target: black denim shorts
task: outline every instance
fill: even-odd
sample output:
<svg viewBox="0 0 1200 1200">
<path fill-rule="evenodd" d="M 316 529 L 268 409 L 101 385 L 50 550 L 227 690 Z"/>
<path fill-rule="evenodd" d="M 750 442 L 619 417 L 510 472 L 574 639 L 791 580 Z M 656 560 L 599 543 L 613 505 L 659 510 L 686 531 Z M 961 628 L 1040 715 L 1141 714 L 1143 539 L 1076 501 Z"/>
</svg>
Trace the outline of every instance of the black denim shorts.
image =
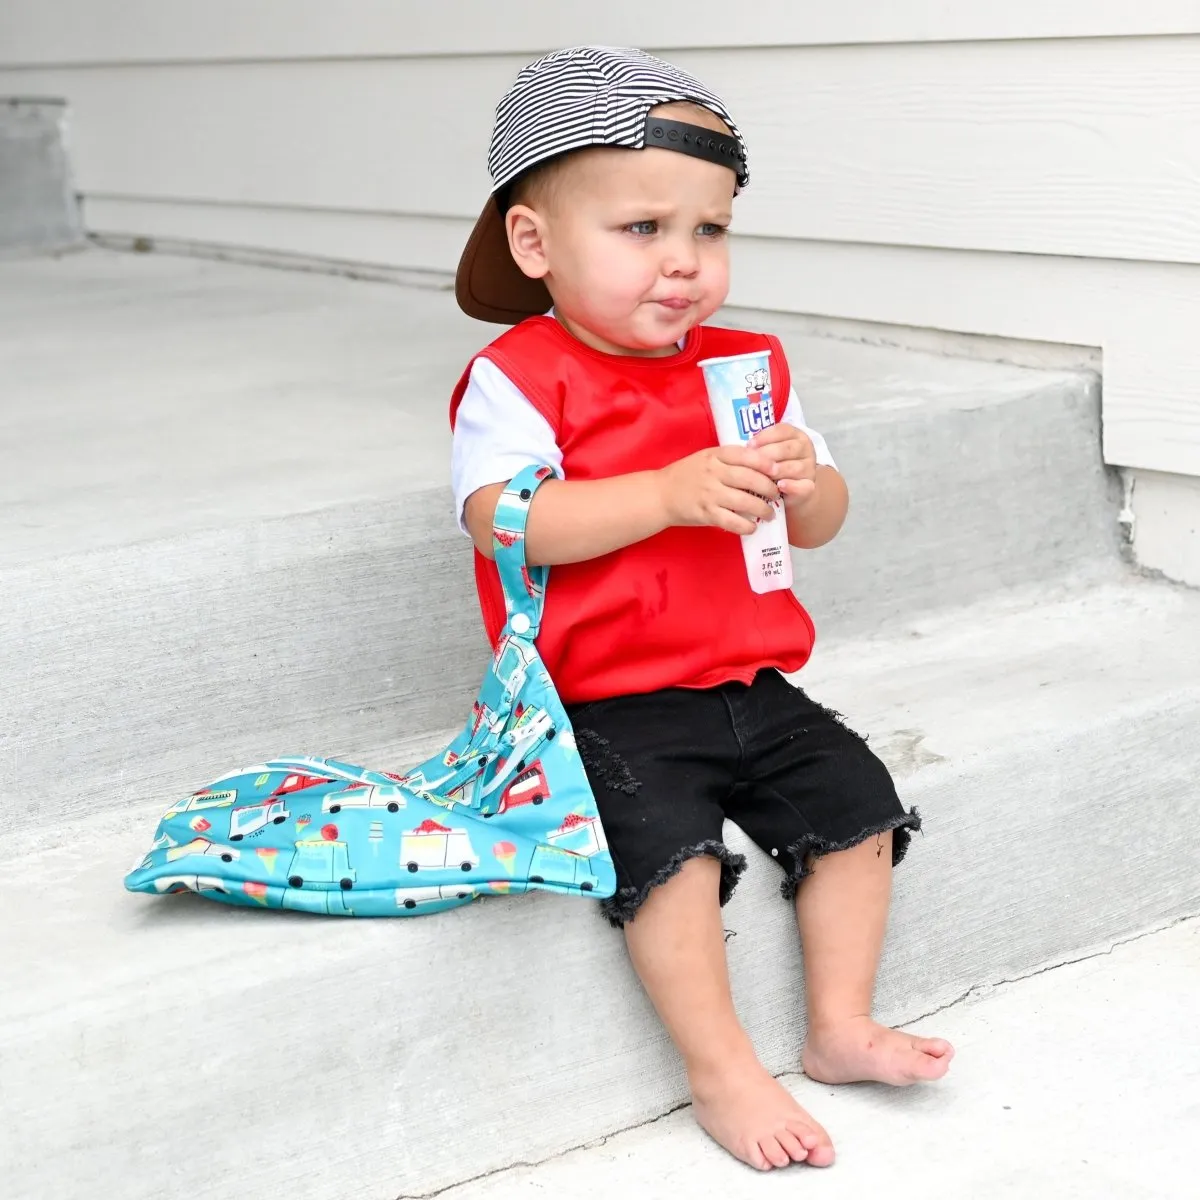
<svg viewBox="0 0 1200 1200">
<path fill-rule="evenodd" d="M 691 858 L 710 855 L 722 863 L 720 901 L 726 903 L 746 865 L 745 856 L 732 853 L 722 841 L 723 821 L 733 821 L 784 870 L 783 897 L 790 899 L 818 857 L 893 830 L 892 861 L 899 863 L 920 820 L 917 810 L 904 811 L 887 768 L 839 715 L 819 705 L 773 670 L 764 670 L 748 685 L 733 682 L 710 690 L 673 689 L 588 703 L 568 710 L 609 843 L 618 879 L 617 895 L 603 902 L 605 915 L 618 928 L 631 919 L 652 888 L 670 878 Z"/>
</svg>

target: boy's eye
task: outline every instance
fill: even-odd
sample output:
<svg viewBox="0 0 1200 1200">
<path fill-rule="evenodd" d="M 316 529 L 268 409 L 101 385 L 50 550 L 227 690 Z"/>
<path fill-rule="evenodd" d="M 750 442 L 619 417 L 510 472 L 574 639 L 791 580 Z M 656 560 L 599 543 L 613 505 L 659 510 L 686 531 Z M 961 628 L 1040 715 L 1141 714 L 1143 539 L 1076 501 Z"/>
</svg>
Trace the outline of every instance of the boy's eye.
<svg viewBox="0 0 1200 1200">
<path fill-rule="evenodd" d="M 698 227 L 697 231 L 698 235 L 702 237 L 716 239 L 724 236 L 728 231 L 727 226 L 714 223 L 704 223 Z"/>
<path fill-rule="evenodd" d="M 639 236 L 651 236 L 657 232 L 658 228 L 658 222 L 654 220 L 646 220 L 642 221 L 634 222 L 625 227 L 627 231 Z"/>
</svg>

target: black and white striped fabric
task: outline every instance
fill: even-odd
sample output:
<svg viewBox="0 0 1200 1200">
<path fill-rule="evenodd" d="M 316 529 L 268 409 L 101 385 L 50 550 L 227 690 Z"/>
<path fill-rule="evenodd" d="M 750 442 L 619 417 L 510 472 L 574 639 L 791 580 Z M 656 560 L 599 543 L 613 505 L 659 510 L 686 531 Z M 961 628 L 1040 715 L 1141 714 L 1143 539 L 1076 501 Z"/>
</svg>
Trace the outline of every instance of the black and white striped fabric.
<svg viewBox="0 0 1200 1200">
<path fill-rule="evenodd" d="M 564 152 L 602 145 L 643 149 L 646 116 L 652 107 L 669 102 L 690 101 L 707 108 L 727 124 L 745 155 L 745 143 L 722 100 L 701 83 L 670 63 L 635 49 L 587 46 L 556 51 L 525 67 L 499 103 L 487 162 L 496 192 L 540 162 Z M 748 171 L 743 167 L 737 178 L 741 188 L 748 183 Z"/>
</svg>

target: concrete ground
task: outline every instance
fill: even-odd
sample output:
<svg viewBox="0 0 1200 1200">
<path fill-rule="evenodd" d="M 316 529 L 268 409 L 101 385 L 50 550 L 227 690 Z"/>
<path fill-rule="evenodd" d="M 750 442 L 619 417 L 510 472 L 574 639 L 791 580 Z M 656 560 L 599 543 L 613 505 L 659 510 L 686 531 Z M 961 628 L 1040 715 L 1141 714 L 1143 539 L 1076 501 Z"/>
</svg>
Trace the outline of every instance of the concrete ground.
<svg viewBox="0 0 1200 1200">
<path fill-rule="evenodd" d="M 0 797 L 7 865 L 0 887 L 0 1200 L 228 1198 L 310 1200 L 599 1192 L 739 1197 L 804 1185 L 836 1196 L 919 1190 L 921 1196 L 1182 1196 L 1173 1176 L 1197 1110 L 1196 923 L 1142 936 L 1200 913 L 1200 595 L 1134 575 L 1116 550 L 1118 501 L 1100 458 L 1098 381 L 1082 373 L 1032 371 L 801 337 L 780 318 L 808 410 L 857 488 L 850 526 L 797 574 L 822 636 L 802 682 L 865 731 L 927 823 L 898 880 L 877 998 L 881 1019 L 905 1023 L 931 1013 L 961 1051 L 947 1086 L 903 1094 L 796 1086 L 839 1139 L 839 1167 L 760 1179 L 728 1162 L 691 1128 L 681 1068 L 630 972 L 619 938 L 583 904 L 547 897 L 475 905 L 430 920 L 336 923 L 125 895 L 119 882 L 167 802 L 228 767 L 299 749 L 395 768 L 424 758 L 465 716 L 483 664 L 467 546 L 451 520 L 445 406 L 449 376 L 491 332 L 457 315 L 449 293 L 165 257 L 92 252 L 0 266 Z M 725 914 L 738 1007 L 771 1071 L 792 1070 L 803 1034 L 796 930 L 764 855 L 758 855 Z"/>
<path fill-rule="evenodd" d="M 829 1171 L 798 1167 L 761 1176 L 722 1153 L 693 1122 L 689 1108 L 542 1163 L 505 1170 L 438 1193 L 411 1193 L 400 1200 L 435 1195 L 441 1200 L 527 1200 L 581 1193 L 648 1200 L 738 1200 L 799 1195 L 834 1200 L 886 1197 L 890 1200 L 1172 1200 L 1196 1196 L 1195 1135 L 1200 1126 L 1200 920 L 1193 919 L 1116 946 L 1112 951 L 969 996 L 908 1026 L 916 1032 L 950 1038 L 958 1052 L 949 1076 L 939 1084 L 900 1091 L 870 1084 L 834 1089 L 797 1075 L 786 1078 L 790 1091 L 831 1130 L 840 1159 Z"/>
</svg>

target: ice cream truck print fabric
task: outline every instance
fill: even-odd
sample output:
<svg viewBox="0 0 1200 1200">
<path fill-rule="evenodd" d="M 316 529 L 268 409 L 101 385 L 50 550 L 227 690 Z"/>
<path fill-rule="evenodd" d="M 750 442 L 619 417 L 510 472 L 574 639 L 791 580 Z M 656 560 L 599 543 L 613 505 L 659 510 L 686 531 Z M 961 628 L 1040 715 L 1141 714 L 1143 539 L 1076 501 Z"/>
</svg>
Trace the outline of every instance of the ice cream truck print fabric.
<svg viewBox="0 0 1200 1200">
<path fill-rule="evenodd" d="M 125 878 L 128 890 L 159 896 L 196 895 L 222 903 L 332 916 L 417 916 L 454 908 L 482 897 L 513 896 L 535 889 L 602 899 L 615 891 L 615 872 L 568 718 L 535 647 L 548 572 L 524 562 L 524 525 L 534 493 L 551 471 L 541 467 L 519 473 L 502 495 L 496 518 L 497 561 L 508 607 L 508 619 L 463 729 L 449 746 L 405 771 L 376 771 L 335 759 L 308 755 L 270 759 L 226 774 L 169 806 L 145 855 Z"/>
<path fill-rule="evenodd" d="M 282 800 L 269 799 L 261 803 L 232 809 L 230 816 L 229 841 L 238 841 L 263 829 L 268 823 L 283 824 L 290 816 Z"/>
<path fill-rule="evenodd" d="M 382 785 L 376 784 L 350 784 L 343 790 L 327 795 L 322 802 L 323 811 L 334 815 L 346 808 L 365 808 L 382 807 L 393 813 L 398 812 L 408 804 L 404 790 L 397 784 Z"/>
<path fill-rule="evenodd" d="M 400 861 L 407 871 L 414 874 L 422 870 L 441 870 L 457 866 L 464 873 L 472 871 L 480 862 L 472 847 L 466 828 L 449 828 L 432 819 L 427 819 L 414 829 L 403 834 L 401 838 Z"/>
</svg>

